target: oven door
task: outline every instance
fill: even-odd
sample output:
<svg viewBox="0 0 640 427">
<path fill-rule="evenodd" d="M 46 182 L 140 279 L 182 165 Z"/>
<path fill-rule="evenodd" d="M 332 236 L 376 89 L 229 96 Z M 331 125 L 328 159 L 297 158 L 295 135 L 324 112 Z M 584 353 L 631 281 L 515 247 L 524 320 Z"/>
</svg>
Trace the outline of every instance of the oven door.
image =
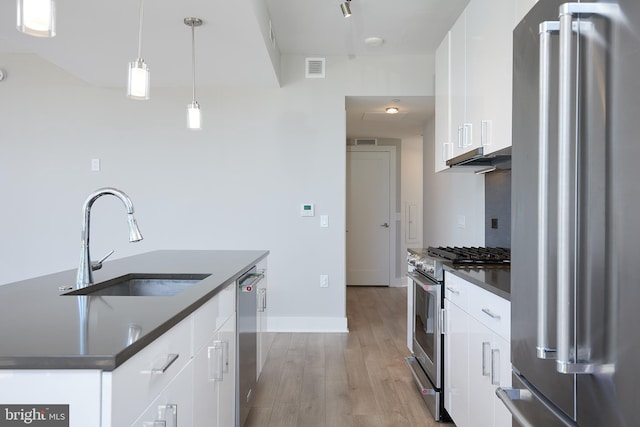
<svg viewBox="0 0 640 427">
<path fill-rule="evenodd" d="M 414 296 L 413 347 L 414 355 L 437 390 L 442 388 L 442 325 L 440 320 L 442 309 L 442 284 L 432 281 L 415 273 L 411 273 L 407 275 L 412 279 Z"/>
</svg>

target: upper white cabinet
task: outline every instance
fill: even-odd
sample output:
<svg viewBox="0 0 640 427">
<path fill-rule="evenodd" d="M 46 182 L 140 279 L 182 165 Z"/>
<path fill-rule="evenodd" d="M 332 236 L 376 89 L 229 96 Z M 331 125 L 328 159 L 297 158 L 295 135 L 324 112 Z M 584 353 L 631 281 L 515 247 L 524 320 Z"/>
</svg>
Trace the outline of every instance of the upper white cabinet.
<svg viewBox="0 0 640 427">
<path fill-rule="evenodd" d="M 441 44 L 436 54 L 436 171 L 446 169 L 445 160 L 483 146 L 485 154 L 500 150 L 511 145 L 512 74 L 512 32 L 516 22 L 517 6 L 513 0 L 471 0 Z M 450 111 L 450 121 L 445 121 L 446 111 Z M 521 4 L 533 0 L 519 0 Z M 447 82 L 450 90 L 446 97 Z M 449 56 L 445 54 L 449 46 Z"/>
<path fill-rule="evenodd" d="M 451 44 L 450 31 L 447 34 L 436 51 L 435 92 L 435 168 L 435 172 L 443 170 L 447 168 L 446 161 L 453 156 L 453 143 L 451 139 L 451 93 L 450 58 Z"/>
</svg>

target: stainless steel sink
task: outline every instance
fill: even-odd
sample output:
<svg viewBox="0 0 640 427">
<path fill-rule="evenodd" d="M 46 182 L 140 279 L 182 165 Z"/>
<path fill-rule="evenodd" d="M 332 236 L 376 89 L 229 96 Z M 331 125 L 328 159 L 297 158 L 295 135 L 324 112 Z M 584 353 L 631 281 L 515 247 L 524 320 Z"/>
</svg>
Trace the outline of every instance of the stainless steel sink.
<svg viewBox="0 0 640 427">
<path fill-rule="evenodd" d="M 66 293 L 63 295 L 117 296 L 174 296 L 205 279 L 210 274 L 128 274 L 125 275 Z"/>
</svg>

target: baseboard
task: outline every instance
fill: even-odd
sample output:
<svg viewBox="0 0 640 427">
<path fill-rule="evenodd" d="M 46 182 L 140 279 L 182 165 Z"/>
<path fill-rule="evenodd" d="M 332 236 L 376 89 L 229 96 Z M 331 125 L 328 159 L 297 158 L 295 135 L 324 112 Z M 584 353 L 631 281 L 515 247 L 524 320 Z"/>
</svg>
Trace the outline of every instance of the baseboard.
<svg viewBox="0 0 640 427">
<path fill-rule="evenodd" d="M 328 333 L 344 333 L 348 332 L 347 317 L 275 317 L 269 316 L 267 319 L 267 328 L 268 332 L 305 332 Z"/>
</svg>

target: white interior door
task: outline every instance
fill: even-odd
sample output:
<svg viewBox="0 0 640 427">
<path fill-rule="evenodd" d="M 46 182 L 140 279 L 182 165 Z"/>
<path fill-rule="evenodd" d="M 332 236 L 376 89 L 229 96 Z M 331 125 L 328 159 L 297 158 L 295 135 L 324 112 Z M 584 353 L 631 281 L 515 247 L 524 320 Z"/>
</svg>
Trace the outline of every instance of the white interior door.
<svg viewBox="0 0 640 427">
<path fill-rule="evenodd" d="M 391 229 L 390 206 L 390 153 L 386 151 L 347 151 L 347 285 L 373 286 L 390 286 L 390 233 Z"/>
</svg>

